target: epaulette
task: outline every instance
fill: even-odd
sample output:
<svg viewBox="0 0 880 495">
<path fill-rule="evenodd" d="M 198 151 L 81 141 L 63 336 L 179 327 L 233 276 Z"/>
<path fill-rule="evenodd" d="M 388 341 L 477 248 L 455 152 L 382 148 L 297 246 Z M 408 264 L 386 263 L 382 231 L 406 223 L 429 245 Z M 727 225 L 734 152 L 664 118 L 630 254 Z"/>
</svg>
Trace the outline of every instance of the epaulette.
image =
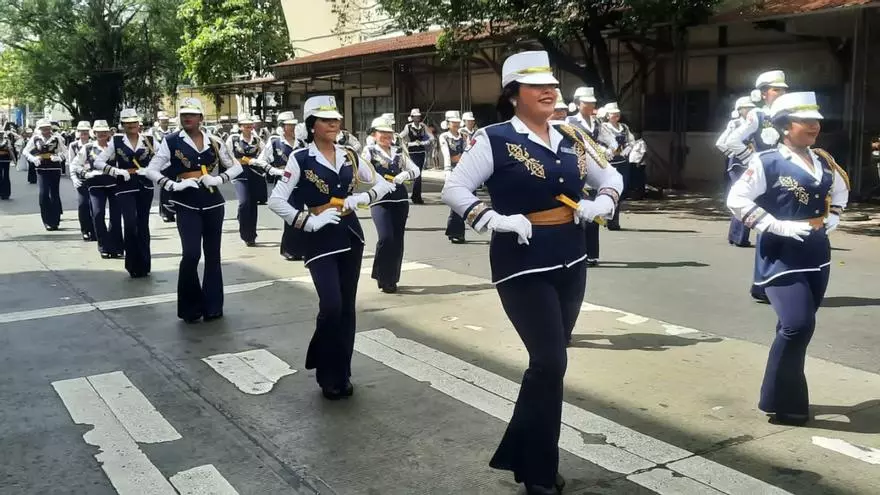
<svg viewBox="0 0 880 495">
<path fill-rule="evenodd" d="M 811 148 L 815 153 L 823 158 L 831 165 L 832 169 L 838 172 L 842 177 L 847 188 L 847 190 L 851 190 L 851 186 L 849 176 L 845 171 L 828 152 L 823 149 L 819 148 Z"/>
</svg>

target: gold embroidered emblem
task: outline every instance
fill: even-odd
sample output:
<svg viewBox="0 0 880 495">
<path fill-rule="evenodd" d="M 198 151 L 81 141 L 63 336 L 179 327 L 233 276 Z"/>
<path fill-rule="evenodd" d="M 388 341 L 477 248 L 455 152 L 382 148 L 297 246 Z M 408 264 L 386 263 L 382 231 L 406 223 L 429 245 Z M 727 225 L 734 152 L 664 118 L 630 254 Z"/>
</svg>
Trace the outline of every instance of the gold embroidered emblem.
<svg viewBox="0 0 880 495">
<path fill-rule="evenodd" d="M 178 150 L 175 151 L 175 158 L 177 158 L 183 164 L 185 168 L 190 169 L 192 168 L 191 162 L 189 160 L 182 152 L 182 151 L 178 149 Z"/>
<path fill-rule="evenodd" d="M 803 186 L 800 185 L 796 179 L 790 176 L 780 176 L 779 181 L 780 185 L 795 196 L 800 203 L 806 205 L 809 203 L 809 195 Z"/>
<path fill-rule="evenodd" d="M 509 143 L 507 143 L 507 147 L 510 157 L 518 161 L 524 165 L 531 175 L 544 179 L 546 178 L 543 165 L 536 159 L 531 157 L 528 152 L 520 145 Z"/>
<path fill-rule="evenodd" d="M 329 187 L 325 181 L 319 177 L 314 171 L 310 170 L 305 170 L 305 178 L 316 186 L 318 190 L 324 194 L 329 194 Z"/>
<path fill-rule="evenodd" d="M 130 161 L 129 158 L 122 149 L 118 148 L 116 148 L 115 152 L 116 150 L 117 159 L 127 163 Z"/>
</svg>

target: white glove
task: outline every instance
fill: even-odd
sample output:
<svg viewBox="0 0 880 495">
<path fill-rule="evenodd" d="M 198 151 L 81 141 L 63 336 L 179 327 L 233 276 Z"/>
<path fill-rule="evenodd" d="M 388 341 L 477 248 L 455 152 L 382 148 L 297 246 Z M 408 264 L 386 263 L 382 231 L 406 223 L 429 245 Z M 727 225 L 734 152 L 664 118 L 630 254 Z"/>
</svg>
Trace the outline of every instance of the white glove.
<svg viewBox="0 0 880 495">
<path fill-rule="evenodd" d="M 773 128 L 764 128 L 761 132 L 761 139 L 763 143 L 769 146 L 774 146 L 778 144 L 780 136 L 777 130 Z"/>
<path fill-rule="evenodd" d="M 403 172 L 395 176 L 393 182 L 398 185 L 401 184 L 410 179 L 410 175 L 409 172 Z"/>
<path fill-rule="evenodd" d="M 575 214 L 575 224 L 579 224 L 581 221 L 588 222 L 593 222 L 596 217 L 612 218 L 614 210 L 614 204 L 612 199 L 606 195 L 598 195 L 595 200 L 580 200 L 578 203 L 578 208 Z"/>
<path fill-rule="evenodd" d="M 85 174 L 86 178 L 89 179 L 103 175 L 104 175 L 102 171 L 98 170 L 91 170 Z"/>
<path fill-rule="evenodd" d="M 63 160 L 60 156 L 56 155 L 52 155 L 50 158 L 51 161 L 55 163 L 61 163 Z"/>
<path fill-rule="evenodd" d="M 336 208 L 328 208 L 319 214 L 308 217 L 305 224 L 304 229 L 307 232 L 314 232 L 330 224 L 338 224 L 340 221 L 340 214 Z"/>
<path fill-rule="evenodd" d="M 828 215 L 825 219 L 826 234 L 830 234 L 832 232 L 837 229 L 840 223 L 840 216 L 832 213 Z"/>
<path fill-rule="evenodd" d="M 283 175 L 285 170 L 281 168 L 271 167 L 269 169 L 268 167 L 268 172 L 271 176 L 275 176 L 278 177 Z"/>
<path fill-rule="evenodd" d="M 808 222 L 800 221 L 775 220 L 767 227 L 767 232 L 780 236 L 792 238 L 802 242 L 805 237 L 809 236 L 812 231 L 812 227 Z"/>
<path fill-rule="evenodd" d="M 488 229 L 497 232 L 505 232 L 516 233 L 518 236 L 518 243 L 528 245 L 532 234 L 532 224 L 524 215 L 520 214 L 509 216 L 494 214 L 487 224 Z"/>
<path fill-rule="evenodd" d="M 207 187 L 211 187 L 220 186 L 223 182 L 223 178 L 219 176 L 214 176 L 209 174 L 207 175 L 202 175 L 199 179 L 201 183 Z"/>
<path fill-rule="evenodd" d="M 128 171 L 124 169 L 116 168 L 111 168 L 112 173 L 114 176 L 121 177 L 126 181 L 130 180 L 130 175 Z"/>
<path fill-rule="evenodd" d="M 369 195 L 363 192 L 359 193 L 353 194 L 345 198 L 344 203 L 344 209 L 353 211 L 357 209 L 359 205 L 364 204 L 368 204 L 370 200 Z"/>
<path fill-rule="evenodd" d="M 183 179 L 179 181 L 170 181 L 169 183 L 172 191 L 182 191 L 188 188 L 199 188 L 199 182 L 195 179 L 189 178 L 187 179 Z"/>
<path fill-rule="evenodd" d="M 78 189 L 79 188 L 83 185 L 82 180 L 77 177 L 73 176 L 72 175 L 71 180 L 71 181 L 74 187 Z"/>
<path fill-rule="evenodd" d="M 37 156 L 35 156 L 27 159 L 33 164 L 36 165 L 40 165 L 42 159 Z"/>
<path fill-rule="evenodd" d="M 140 168 L 136 170 L 136 174 L 140 176 L 145 177 L 147 176 L 147 169 L 145 168 Z"/>
<path fill-rule="evenodd" d="M 390 193 L 395 191 L 397 186 L 393 183 L 387 181 L 383 179 L 379 179 L 379 181 L 374 185 L 372 189 L 376 194 L 377 198 L 381 198 Z"/>
</svg>

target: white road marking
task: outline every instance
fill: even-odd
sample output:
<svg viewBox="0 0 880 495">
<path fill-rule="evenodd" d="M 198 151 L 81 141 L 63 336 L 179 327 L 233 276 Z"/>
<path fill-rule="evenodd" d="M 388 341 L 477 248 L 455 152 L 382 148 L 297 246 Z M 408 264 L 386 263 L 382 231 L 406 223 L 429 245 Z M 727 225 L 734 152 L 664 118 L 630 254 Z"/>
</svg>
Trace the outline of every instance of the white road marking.
<svg viewBox="0 0 880 495">
<path fill-rule="evenodd" d="M 622 317 L 616 319 L 618 321 L 632 325 L 636 325 L 644 323 L 651 319 L 645 317 L 633 314 L 628 314 Z"/>
<path fill-rule="evenodd" d="M 478 326 L 474 325 L 464 325 L 464 327 L 470 330 L 474 331 L 478 331 L 478 332 L 483 330 L 483 327 Z"/>
<path fill-rule="evenodd" d="M 623 315 L 616 320 L 631 325 L 638 325 L 651 320 L 645 317 L 617 309 L 593 304 L 592 303 L 584 302 L 581 307 L 581 312 L 604 312 L 620 314 Z"/>
<path fill-rule="evenodd" d="M 244 393 L 255 395 L 269 393 L 280 378 L 297 372 L 285 362 L 264 348 L 236 353 L 226 353 L 209 356 L 201 360 Z"/>
<path fill-rule="evenodd" d="M 87 380 L 135 441 L 141 443 L 158 443 L 176 440 L 182 437 L 153 406 L 150 402 L 130 381 L 123 372 L 118 371 L 110 373 L 89 376 Z"/>
<path fill-rule="evenodd" d="M 880 449 L 856 445 L 841 439 L 813 436 L 812 439 L 813 444 L 838 453 L 857 459 L 870 464 L 880 465 Z"/>
<path fill-rule="evenodd" d="M 695 329 L 677 325 L 660 322 L 664 329 L 667 334 L 676 336 L 679 335 L 691 334 L 696 333 L 700 333 L 700 331 Z"/>
<path fill-rule="evenodd" d="M 83 438 L 87 444 L 99 447 L 99 452 L 94 456 L 118 493 L 124 495 L 133 494 L 177 494 L 174 489 L 140 449 L 134 440 L 85 377 L 67 380 L 57 381 L 52 384 L 76 424 L 94 425 L 94 428 L 84 434 Z"/>
<path fill-rule="evenodd" d="M 709 486 L 731 495 L 784 494 L 788 492 L 706 459 L 695 457 L 693 453 L 638 432 L 568 403 L 564 403 L 560 447 L 579 457 L 611 471 L 631 475 L 632 481 L 661 494 L 702 493 L 718 493 Z M 355 350 L 419 381 L 429 382 L 432 387 L 462 402 L 477 408 L 501 420 L 509 421 L 519 389 L 519 384 L 454 357 L 413 341 L 398 338 L 385 328 L 356 334 Z M 585 435 L 605 439 L 601 443 L 586 442 Z M 665 464 L 676 473 L 664 473 L 659 464 Z M 680 479 L 679 474 L 690 477 Z"/>
<path fill-rule="evenodd" d="M 213 465 L 209 464 L 190 469 L 176 474 L 169 478 L 170 481 L 181 495 L 238 495 L 238 493 Z"/>
<path fill-rule="evenodd" d="M 96 310 L 106 311 L 132 307 L 173 302 L 177 299 L 176 293 L 161 294 L 82 304 L 62 306 L 0 314 L 0 324 L 11 323 L 85 313 Z M 312 284 L 311 275 L 300 276 L 278 279 L 229 285 L 224 287 L 224 294 L 232 294 L 257 290 L 278 283 L 303 283 Z M 408 271 L 431 268 L 431 265 L 415 262 L 404 262 L 400 271 Z M 372 267 L 368 266 L 361 270 L 361 275 L 370 275 Z"/>
</svg>

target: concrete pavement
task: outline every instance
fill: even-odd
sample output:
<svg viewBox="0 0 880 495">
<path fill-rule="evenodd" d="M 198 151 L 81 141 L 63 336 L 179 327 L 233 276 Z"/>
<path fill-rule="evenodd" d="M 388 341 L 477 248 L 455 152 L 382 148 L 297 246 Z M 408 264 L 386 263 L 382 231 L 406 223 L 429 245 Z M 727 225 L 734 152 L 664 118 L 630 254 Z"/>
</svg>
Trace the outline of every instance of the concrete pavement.
<svg viewBox="0 0 880 495">
<path fill-rule="evenodd" d="M 67 209 L 61 232 L 40 231 L 35 189 L 15 173 L 14 203 L 0 203 L 0 361 L 6 371 L 0 380 L 1 492 L 8 493 L 355 493 L 373 494 L 518 493 L 511 477 L 486 465 L 503 431 L 527 357 L 489 282 L 485 240 L 469 231 L 470 244 L 452 247 L 442 235 L 445 211 L 431 186 L 426 207 L 411 207 L 405 270 L 398 295 L 381 294 L 366 274 L 361 277 L 353 400 L 326 403 L 303 364 L 318 302 L 302 264 L 283 262 L 277 254 L 281 222 L 263 207 L 257 248 L 247 248 L 238 240 L 233 200 L 227 204 L 223 252 L 227 296 L 224 320 L 188 326 L 176 320 L 174 297 L 179 248 L 175 227 L 152 217 L 154 273 L 148 280 L 129 280 L 120 260 L 100 260 L 92 244 L 79 241 L 69 182 L 62 183 Z M 625 232 L 603 234 L 603 266 L 589 272 L 589 291 L 569 355 L 560 471 L 570 479 L 566 493 L 592 494 L 775 493 L 875 493 L 878 469 L 872 449 L 880 449 L 880 382 L 873 296 L 877 239 L 840 234 L 835 240 L 837 263 L 828 297 L 834 304 L 823 309 L 808 368 L 816 420 L 805 429 L 769 425 L 754 405 L 774 320 L 769 308 L 751 303 L 746 294 L 751 252 L 723 245 L 724 221 L 664 213 L 624 214 Z M 366 212 L 361 212 L 370 250 L 376 237 Z"/>
</svg>

